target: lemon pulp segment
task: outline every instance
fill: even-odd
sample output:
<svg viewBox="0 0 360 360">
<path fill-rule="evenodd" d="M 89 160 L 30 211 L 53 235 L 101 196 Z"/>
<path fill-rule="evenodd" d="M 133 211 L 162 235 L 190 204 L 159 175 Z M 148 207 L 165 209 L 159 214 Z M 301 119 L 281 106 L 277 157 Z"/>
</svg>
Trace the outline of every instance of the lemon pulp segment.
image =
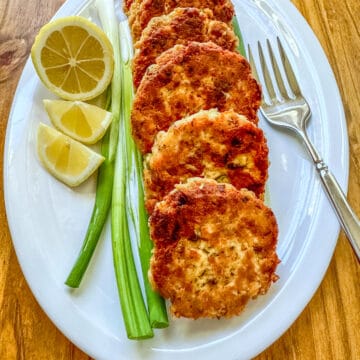
<svg viewBox="0 0 360 360">
<path fill-rule="evenodd" d="M 91 176 L 104 160 L 103 157 L 84 145 L 52 128 L 40 122 L 38 129 L 37 144 L 39 158 L 47 170 L 55 177 L 59 180 L 70 186 L 77 186 Z"/>
<path fill-rule="evenodd" d="M 46 110 L 52 123 L 56 128 L 74 139 L 86 144 L 93 144 L 100 140 L 104 135 L 110 124 L 112 119 L 112 114 L 98 106 L 78 101 L 52 100 L 45 99 L 43 102 Z"/>
</svg>

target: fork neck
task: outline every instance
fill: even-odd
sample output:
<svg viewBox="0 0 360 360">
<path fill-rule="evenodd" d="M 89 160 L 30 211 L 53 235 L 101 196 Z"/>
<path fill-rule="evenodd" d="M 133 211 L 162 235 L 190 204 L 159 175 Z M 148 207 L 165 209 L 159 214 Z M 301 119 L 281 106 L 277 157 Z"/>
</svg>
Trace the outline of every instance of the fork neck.
<svg viewBox="0 0 360 360">
<path fill-rule="evenodd" d="M 313 161 L 317 166 L 318 168 L 322 166 L 323 162 L 323 160 L 309 138 L 306 132 L 302 131 L 298 133 L 301 137 Z"/>
</svg>

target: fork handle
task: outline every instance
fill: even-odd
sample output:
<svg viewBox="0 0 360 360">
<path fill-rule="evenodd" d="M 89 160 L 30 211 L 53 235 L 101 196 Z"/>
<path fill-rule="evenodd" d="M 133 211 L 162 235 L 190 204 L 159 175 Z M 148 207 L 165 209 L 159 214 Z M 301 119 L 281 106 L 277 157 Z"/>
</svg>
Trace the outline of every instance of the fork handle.
<svg viewBox="0 0 360 360">
<path fill-rule="evenodd" d="M 305 128 L 298 132 L 298 133 L 302 138 L 312 158 L 323 184 L 329 198 L 345 233 L 357 257 L 357 259 L 360 263 L 360 222 L 358 218 L 347 201 L 346 197 L 336 179 L 334 175 L 329 170 L 327 165 L 320 156 L 307 135 Z"/>
<path fill-rule="evenodd" d="M 323 160 L 317 160 L 315 163 L 316 167 L 326 191 L 339 219 L 344 231 L 348 238 L 357 257 L 358 261 L 360 261 L 360 221 L 349 204 L 341 188 L 333 174 L 329 171 L 328 167 Z"/>
</svg>

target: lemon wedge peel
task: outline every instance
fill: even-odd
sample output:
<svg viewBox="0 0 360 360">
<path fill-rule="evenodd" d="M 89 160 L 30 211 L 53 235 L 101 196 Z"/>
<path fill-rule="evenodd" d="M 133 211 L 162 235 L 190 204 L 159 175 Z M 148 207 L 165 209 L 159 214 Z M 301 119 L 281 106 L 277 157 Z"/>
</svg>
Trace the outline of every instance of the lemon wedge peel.
<svg viewBox="0 0 360 360">
<path fill-rule="evenodd" d="M 95 172 L 105 159 L 105 158 L 86 146 L 53 128 L 42 123 L 38 125 L 37 140 L 37 150 L 39 158 L 44 167 L 56 178 L 65 184 L 71 187 L 78 186 L 90 177 Z"/>
<path fill-rule="evenodd" d="M 53 93 L 63 99 L 70 100 L 89 100 L 94 98 L 106 90 L 112 78 L 114 65 L 113 52 L 112 46 L 107 36 L 103 30 L 92 22 L 80 16 L 69 16 L 54 20 L 43 26 L 36 37 L 31 50 L 31 57 L 36 71 L 43 84 Z"/>
<path fill-rule="evenodd" d="M 112 120 L 112 113 L 94 105 L 79 101 L 54 100 L 44 99 L 43 102 L 46 110 L 51 121 L 55 128 L 74 139 L 84 144 L 89 145 L 97 143 L 105 134 Z"/>
</svg>

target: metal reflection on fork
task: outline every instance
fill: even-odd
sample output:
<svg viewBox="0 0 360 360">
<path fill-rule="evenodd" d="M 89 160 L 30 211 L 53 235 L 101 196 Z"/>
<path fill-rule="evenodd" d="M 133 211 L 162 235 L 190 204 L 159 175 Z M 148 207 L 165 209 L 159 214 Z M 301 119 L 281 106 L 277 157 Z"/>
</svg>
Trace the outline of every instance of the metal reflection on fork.
<svg viewBox="0 0 360 360">
<path fill-rule="evenodd" d="M 264 117 L 270 124 L 292 130 L 302 139 L 312 159 L 329 198 L 335 210 L 343 229 L 353 248 L 359 262 L 360 260 L 360 222 L 348 202 L 337 181 L 317 151 L 307 135 L 306 128 L 307 122 L 311 116 L 311 109 L 305 98 L 302 94 L 293 70 L 279 38 L 277 38 L 278 49 L 282 66 L 291 92 L 287 90 L 277 61 L 275 57 L 274 52 L 269 40 L 267 40 L 267 47 L 271 65 L 273 76 L 279 95 L 276 93 L 274 83 L 264 55 L 264 51 L 259 41 L 258 48 L 260 68 L 256 68 L 254 58 L 250 46 L 248 46 L 249 61 L 251 65 L 254 75 L 260 83 L 259 76 L 261 70 L 264 81 L 263 89 L 267 96 L 267 99 L 263 98 L 262 104 L 260 110 Z"/>
</svg>

